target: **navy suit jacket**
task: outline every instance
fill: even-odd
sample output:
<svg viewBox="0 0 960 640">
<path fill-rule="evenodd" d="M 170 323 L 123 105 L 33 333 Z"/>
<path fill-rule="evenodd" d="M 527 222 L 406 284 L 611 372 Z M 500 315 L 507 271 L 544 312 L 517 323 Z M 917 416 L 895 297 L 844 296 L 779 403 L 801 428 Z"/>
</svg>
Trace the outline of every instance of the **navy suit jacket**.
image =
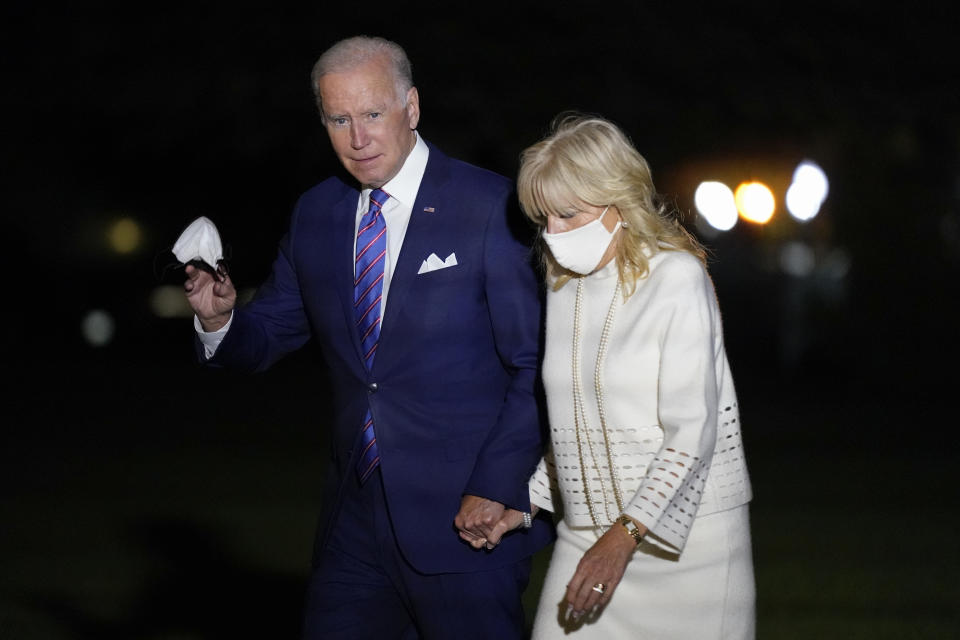
<svg viewBox="0 0 960 640">
<path fill-rule="evenodd" d="M 552 540 L 551 524 L 536 519 L 534 529 L 511 532 L 494 552 L 476 551 L 458 538 L 453 522 L 464 494 L 482 496 L 525 511 L 530 509 L 527 481 L 543 452 L 544 433 L 536 388 L 541 342 L 541 297 L 528 246 L 512 226 L 522 223 L 519 213 L 508 215 L 514 198 L 512 183 L 504 177 L 450 158 L 430 144 L 429 158 L 391 282 L 373 370 L 366 370 L 353 315 L 353 248 L 358 189 L 338 178 L 330 178 L 306 192 L 297 203 L 271 275 L 249 304 L 235 311 L 231 327 L 210 364 L 260 371 L 313 337 L 319 345 L 330 373 L 332 388 L 332 457 L 317 540 L 319 548 L 337 511 L 343 480 L 353 476 L 360 423 L 368 406 L 373 416 L 388 506 L 400 548 L 409 562 L 422 573 L 491 570 L 529 556 Z M 454 252 L 458 265 L 418 275 L 422 262 L 433 252 L 443 260 Z"/>
</svg>

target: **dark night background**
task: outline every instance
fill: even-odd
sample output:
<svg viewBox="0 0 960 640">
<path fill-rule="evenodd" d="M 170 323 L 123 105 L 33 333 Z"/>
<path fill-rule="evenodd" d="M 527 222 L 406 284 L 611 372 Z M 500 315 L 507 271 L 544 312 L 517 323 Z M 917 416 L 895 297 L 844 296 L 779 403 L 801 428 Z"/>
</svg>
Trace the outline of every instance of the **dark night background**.
<svg viewBox="0 0 960 640">
<path fill-rule="evenodd" d="M 4 406 L 0 444 L 0 639 L 295 637 L 321 478 L 325 384 L 310 350 L 294 355 L 267 374 L 252 377 L 206 372 L 193 363 L 190 319 L 157 317 L 150 304 L 157 286 L 179 284 L 168 249 L 185 225 L 201 214 L 215 220 L 228 246 L 237 285 L 253 287 L 266 275 L 296 196 L 336 168 L 314 110 L 307 76 L 316 57 L 333 41 L 359 32 L 385 35 L 408 49 L 421 97 L 421 134 L 454 156 L 514 176 L 519 152 L 541 136 L 555 113 L 571 108 L 602 114 L 620 123 L 652 165 L 655 181 L 698 231 L 691 195 L 698 181 L 765 179 L 779 198 L 774 221 L 762 229 L 742 221 L 727 234 L 706 235 L 741 405 L 755 494 L 752 507 L 760 638 L 953 638 L 959 632 L 954 465 L 957 279 L 960 274 L 960 112 L 957 10 L 949 3 L 886 5 L 842 1 L 827 3 L 613 3 L 406 4 L 394 10 L 340 3 L 7 3 L 0 16 L 3 117 L 0 147 L 7 282 L 3 334 Z M 792 167 L 807 157 L 819 162 L 832 182 L 822 212 L 807 225 L 791 221 L 781 204 Z M 778 266 L 781 248 L 804 241 L 816 258 L 814 272 L 791 277 Z M 116 323 L 111 342 L 94 347 L 82 338 L 81 323 L 91 310 L 105 310 Z M 121 217 L 136 221 L 142 235 L 136 250 L 120 255 L 106 242 L 110 228 Z"/>
</svg>

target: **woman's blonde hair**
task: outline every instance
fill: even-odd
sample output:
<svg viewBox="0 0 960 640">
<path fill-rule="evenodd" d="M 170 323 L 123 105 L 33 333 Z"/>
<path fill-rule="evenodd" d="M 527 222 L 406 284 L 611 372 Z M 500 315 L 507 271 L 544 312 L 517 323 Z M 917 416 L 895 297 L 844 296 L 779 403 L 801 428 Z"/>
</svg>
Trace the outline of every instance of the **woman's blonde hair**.
<svg viewBox="0 0 960 640">
<path fill-rule="evenodd" d="M 543 230 L 548 216 L 555 215 L 580 202 L 599 207 L 615 205 L 623 218 L 624 226 L 620 233 L 615 255 L 626 298 L 635 290 L 636 282 L 648 274 L 650 258 L 662 250 L 685 251 L 705 261 L 706 252 L 697 240 L 679 224 L 675 211 L 666 207 L 656 193 L 648 164 L 618 127 L 606 119 L 574 113 L 564 113 L 555 118 L 547 137 L 522 152 L 517 185 L 520 204 L 527 217 Z M 548 277 L 556 290 L 577 275 L 559 265 L 541 239 L 540 249 Z"/>
</svg>

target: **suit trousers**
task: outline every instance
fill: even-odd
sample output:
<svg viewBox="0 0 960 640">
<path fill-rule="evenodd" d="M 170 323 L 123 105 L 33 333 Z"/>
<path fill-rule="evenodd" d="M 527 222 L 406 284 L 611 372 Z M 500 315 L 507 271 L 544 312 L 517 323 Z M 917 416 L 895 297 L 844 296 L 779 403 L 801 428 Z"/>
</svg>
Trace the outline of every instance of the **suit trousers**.
<svg viewBox="0 0 960 640">
<path fill-rule="evenodd" d="M 304 640 L 334 639 L 353 640 L 373 639 L 440 640 L 456 637 L 460 640 L 519 639 L 524 637 L 524 622 L 521 597 L 529 579 L 531 559 L 491 571 L 426 575 L 415 570 L 404 558 L 395 538 L 384 493 L 382 476 L 378 467 L 362 486 L 351 473 L 344 489 L 339 512 L 326 544 L 318 553 L 308 587 L 305 607 Z M 457 536 L 451 512 L 450 536 Z"/>
</svg>

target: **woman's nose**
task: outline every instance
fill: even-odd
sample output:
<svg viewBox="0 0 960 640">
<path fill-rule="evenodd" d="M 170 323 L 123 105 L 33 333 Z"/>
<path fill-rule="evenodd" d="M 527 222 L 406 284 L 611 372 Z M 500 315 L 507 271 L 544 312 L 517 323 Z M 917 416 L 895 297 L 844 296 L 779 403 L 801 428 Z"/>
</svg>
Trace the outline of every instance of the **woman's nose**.
<svg viewBox="0 0 960 640">
<path fill-rule="evenodd" d="M 565 221 L 555 216 L 548 216 L 546 222 L 546 231 L 551 234 L 560 233 L 566 230 L 567 226 L 568 226 Z"/>
</svg>

